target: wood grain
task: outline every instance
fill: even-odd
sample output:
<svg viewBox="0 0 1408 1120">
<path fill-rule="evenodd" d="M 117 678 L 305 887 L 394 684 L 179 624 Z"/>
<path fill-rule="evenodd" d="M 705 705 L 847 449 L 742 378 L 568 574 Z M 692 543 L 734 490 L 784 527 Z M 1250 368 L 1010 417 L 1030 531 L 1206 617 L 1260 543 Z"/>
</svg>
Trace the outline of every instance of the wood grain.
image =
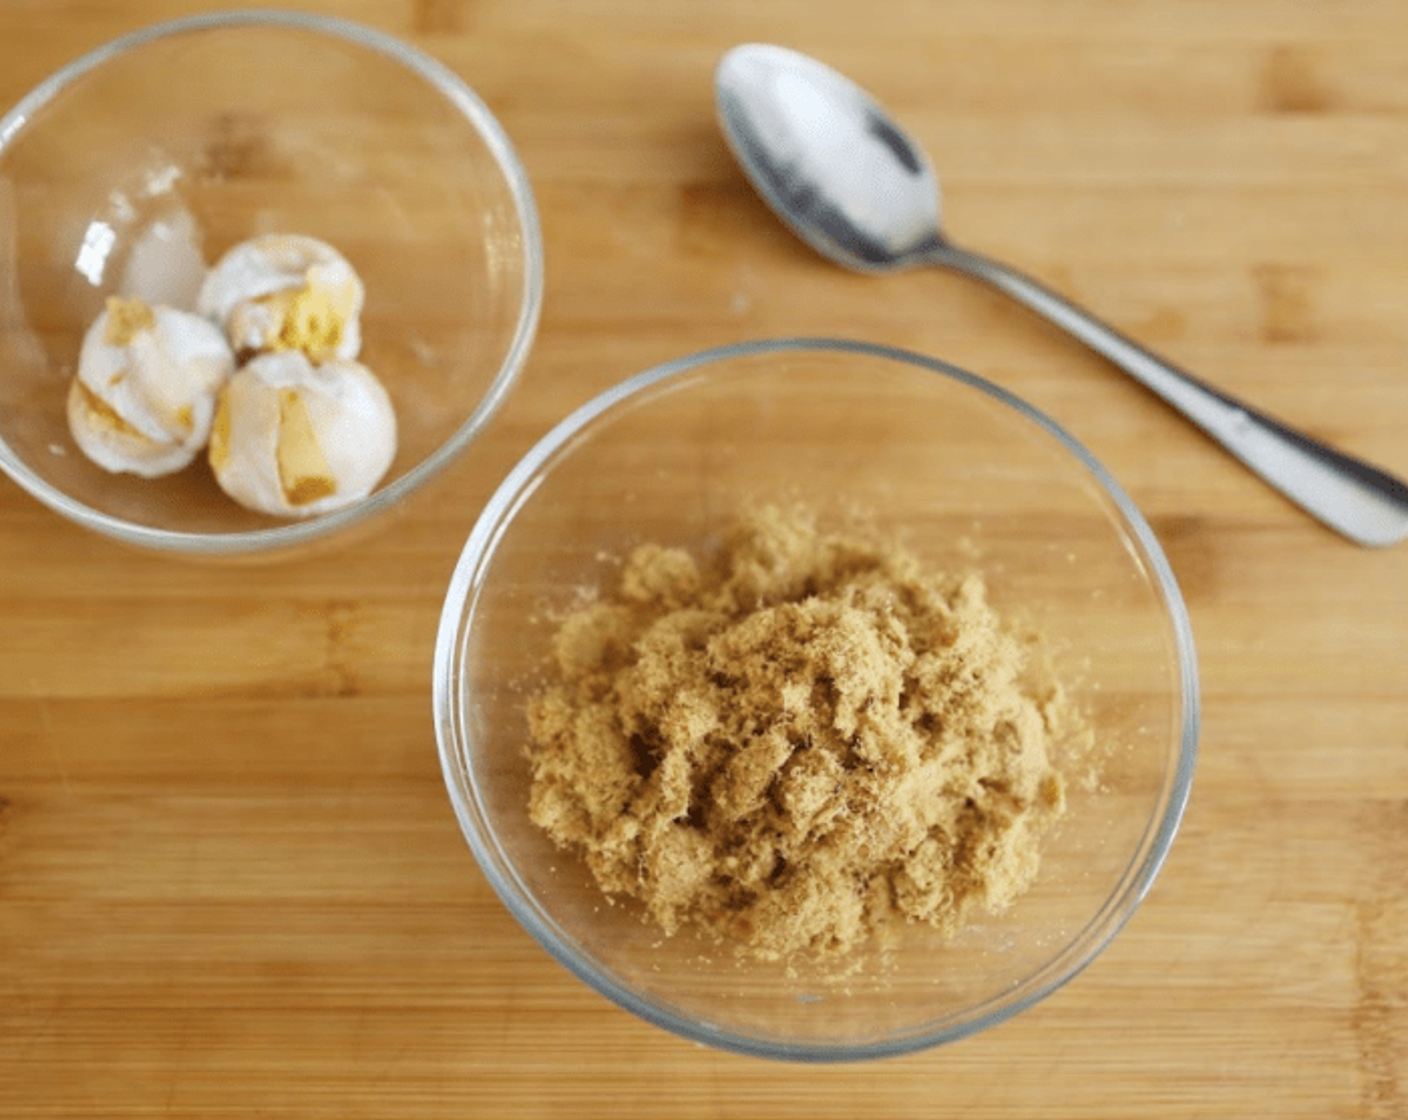
<svg viewBox="0 0 1408 1120">
<path fill-rule="evenodd" d="M 0 496 L 0 1115 L 26 1120 L 65 1117 L 806 1117 L 951 1115 L 978 1118 L 1284 1117 L 1402 1120 L 1408 1096 L 1408 550 L 1360 551 L 1312 523 L 1141 391 L 1044 325 L 963 279 L 936 273 L 867 278 L 829 267 L 775 223 L 732 166 L 712 121 L 712 65 L 735 41 L 776 40 L 819 55 L 873 88 L 925 142 L 944 175 L 945 213 L 956 239 L 1021 264 L 1194 370 L 1355 453 L 1408 475 L 1408 9 L 1398 0 L 1216 2 L 809 0 L 632 3 L 628 0 L 312 0 L 303 7 L 353 17 L 409 39 L 464 75 L 501 117 L 531 172 L 543 222 L 549 277 L 542 329 L 527 373 L 485 440 L 396 527 L 330 557 L 257 569 L 179 565 L 119 548 L 68 525 L 5 481 Z M 1204 742 L 1191 807 L 1164 873 L 1136 918 L 1097 963 L 1051 999 L 1000 1028 L 947 1048 L 867 1067 L 793 1068 L 706 1051 L 647 1026 L 585 989 L 537 948 L 499 905 L 469 857 L 442 789 L 429 710 L 430 657 L 444 586 L 477 510 L 518 456 L 574 405 L 655 361 L 748 336 L 835 333 L 916 348 L 999 380 L 1074 430 L 1150 515 L 1186 593 L 1201 657 Z M 13 0 L 0 8 L 0 101 L 9 104 L 56 66 L 117 33 L 202 6 L 185 0 Z"/>
</svg>

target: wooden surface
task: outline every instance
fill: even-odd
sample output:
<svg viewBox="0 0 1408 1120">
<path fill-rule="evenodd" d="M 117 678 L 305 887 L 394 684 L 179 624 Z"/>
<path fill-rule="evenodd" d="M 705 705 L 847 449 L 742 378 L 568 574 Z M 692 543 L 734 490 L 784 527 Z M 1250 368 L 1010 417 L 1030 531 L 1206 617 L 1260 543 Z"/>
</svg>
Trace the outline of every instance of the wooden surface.
<svg viewBox="0 0 1408 1120">
<path fill-rule="evenodd" d="M 541 333 L 525 378 L 488 437 L 402 526 L 321 561 L 220 571 L 130 553 L 70 526 L 3 481 L 0 503 L 0 1115 L 10 1117 L 783 1117 L 924 1116 L 1081 1118 L 1299 1117 L 1402 1120 L 1408 1101 L 1408 550 L 1363 551 L 1319 528 L 1102 362 L 971 282 L 937 273 L 864 279 L 825 264 L 775 223 L 732 166 L 712 121 L 711 74 L 720 52 L 742 39 L 781 41 L 823 57 L 873 89 L 926 144 L 944 175 L 946 217 L 957 239 L 1023 265 L 1185 365 L 1351 451 L 1408 475 L 1408 8 L 1401 1 L 909 0 L 685 3 L 681 0 L 316 0 L 312 4 L 408 37 L 465 76 L 501 116 L 535 180 L 550 278 Z M 1154 523 L 1185 590 L 1201 655 L 1205 731 L 1191 806 L 1165 871 L 1137 917 L 1092 968 L 1035 1010 L 955 1046 L 867 1067 L 797 1068 L 706 1051 L 645 1025 L 584 988 L 531 943 L 492 896 L 461 839 L 439 777 L 429 705 L 431 651 L 443 588 L 479 506 L 519 454 L 571 407 L 645 365 L 719 342 L 790 333 L 834 333 L 917 348 L 992 377 L 1065 422 L 1113 470 Z M 124 29 L 200 7 L 180 0 L 8 0 L 0 9 L 0 97 L 7 106 L 54 67 Z"/>
</svg>

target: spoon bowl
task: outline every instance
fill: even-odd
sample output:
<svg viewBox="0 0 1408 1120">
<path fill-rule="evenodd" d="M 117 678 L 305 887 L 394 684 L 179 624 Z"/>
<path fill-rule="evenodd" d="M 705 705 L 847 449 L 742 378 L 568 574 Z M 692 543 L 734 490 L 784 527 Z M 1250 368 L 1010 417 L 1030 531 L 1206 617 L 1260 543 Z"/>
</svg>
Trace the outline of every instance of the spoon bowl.
<svg viewBox="0 0 1408 1120">
<path fill-rule="evenodd" d="M 843 75 L 796 51 L 768 44 L 745 44 L 725 53 L 716 72 L 716 100 L 720 126 L 741 167 L 767 203 L 808 244 L 838 264 L 863 272 L 879 272 L 925 264 L 960 272 L 997 289 L 1064 330 L 1150 389 L 1279 491 L 1329 527 L 1365 546 L 1384 546 L 1408 537 L 1408 485 L 1378 468 L 1333 449 L 1217 389 L 1149 351 L 1082 308 L 1014 268 L 952 244 L 941 231 L 938 182 L 923 152 L 873 98 Z"/>
<path fill-rule="evenodd" d="M 726 135 L 739 162 L 783 221 L 819 252 L 855 270 L 881 272 L 928 263 L 927 254 L 939 243 L 940 201 L 937 178 L 923 150 L 910 141 L 863 88 L 813 60 L 785 48 L 761 44 L 738 47 L 722 59 L 717 78 L 718 104 Z"/>
</svg>

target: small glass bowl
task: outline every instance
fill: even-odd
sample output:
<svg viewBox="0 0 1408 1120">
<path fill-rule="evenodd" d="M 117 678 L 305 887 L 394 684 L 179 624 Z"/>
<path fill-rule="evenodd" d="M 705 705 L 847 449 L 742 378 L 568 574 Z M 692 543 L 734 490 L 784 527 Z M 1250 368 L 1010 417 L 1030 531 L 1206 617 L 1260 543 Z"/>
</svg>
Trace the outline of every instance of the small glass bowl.
<svg viewBox="0 0 1408 1120">
<path fill-rule="evenodd" d="M 486 506 L 466 543 L 444 605 L 434 667 L 434 709 L 445 780 L 463 832 L 487 878 L 513 915 L 559 961 L 596 990 L 654 1024 L 715 1047 L 774 1058 L 835 1061 L 887 1056 L 948 1042 L 1004 1020 L 1053 992 L 1090 962 L 1134 913 L 1167 855 L 1189 793 L 1198 729 L 1197 672 L 1188 619 L 1173 576 L 1148 524 L 1106 471 L 1064 430 L 1010 393 L 941 362 L 878 346 L 832 339 L 749 342 L 683 358 L 640 374 L 595 399 L 558 425 L 518 464 Z M 951 940 L 918 924 L 902 927 L 897 944 L 861 954 L 839 982 L 821 970 L 751 962 L 683 931 L 665 938 L 625 901 L 607 902 L 579 857 L 555 847 L 528 818 L 525 702 L 543 678 L 554 619 L 596 589 L 614 585 L 620 558 L 638 543 L 656 542 L 707 554 L 742 503 L 773 500 L 811 504 L 823 518 L 858 508 L 938 569 L 982 572 L 995 611 L 1043 634 L 1056 672 L 1095 733 L 1099 773 L 1068 782 L 1066 814 L 1045 842 L 1036 884 L 1001 916 L 978 916 Z"/>
<path fill-rule="evenodd" d="M 0 119 L 0 468 L 35 498 L 83 526 L 126 542 L 173 554 L 224 556 L 279 554 L 384 516 L 457 458 L 490 421 L 527 359 L 539 318 L 543 265 L 538 216 L 526 173 L 498 121 L 475 93 L 445 66 L 387 34 L 338 19 L 290 12 L 246 10 L 182 18 L 133 32 L 96 49 L 50 76 Z M 83 333 L 111 295 L 144 294 L 170 303 L 188 299 L 199 272 L 239 240 L 270 232 L 317 236 L 345 253 L 367 287 L 361 358 L 384 382 L 397 410 L 400 448 L 387 475 L 370 497 L 310 520 L 282 521 L 242 509 L 219 491 L 202 456 L 187 470 L 153 481 L 101 471 L 80 453 L 66 428 L 65 399 Z"/>
</svg>

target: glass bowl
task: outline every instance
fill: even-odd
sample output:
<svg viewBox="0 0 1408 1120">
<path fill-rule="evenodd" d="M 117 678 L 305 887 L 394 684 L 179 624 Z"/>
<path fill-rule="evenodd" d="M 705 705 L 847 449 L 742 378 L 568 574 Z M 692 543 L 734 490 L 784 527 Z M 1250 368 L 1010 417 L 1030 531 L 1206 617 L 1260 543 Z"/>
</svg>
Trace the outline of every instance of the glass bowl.
<svg viewBox="0 0 1408 1120">
<path fill-rule="evenodd" d="M 386 514 L 460 455 L 488 423 L 522 369 L 537 326 L 542 289 L 542 248 L 537 213 L 527 176 L 502 128 L 480 98 L 451 70 L 393 37 L 340 19 L 286 12 L 246 10 L 176 19 L 113 40 L 55 72 L 0 119 L 0 467 L 30 494 L 73 521 L 124 542 L 180 555 L 255 555 L 307 544 Z M 241 508 L 219 491 L 204 460 L 158 481 L 104 472 L 80 454 L 67 428 L 65 398 L 84 332 L 111 295 L 145 295 L 149 302 L 187 303 L 203 269 L 237 242 L 267 233 L 305 234 L 326 241 L 347 256 L 366 286 L 361 359 L 385 384 L 398 414 L 399 447 L 387 475 L 368 498 L 309 520 L 282 521 Z"/>
<path fill-rule="evenodd" d="M 1090 962 L 1134 913 L 1170 849 L 1189 791 L 1196 751 L 1198 708 L 1195 653 L 1180 592 L 1150 527 L 1108 473 L 1067 432 L 1010 393 L 939 361 L 874 345 L 834 340 L 777 340 L 727 346 L 650 369 L 593 400 L 558 425 L 513 469 L 486 507 L 465 544 L 444 605 L 434 666 L 434 713 L 448 794 L 473 854 L 508 909 L 557 960 L 602 994 L 660 1027 L 723 1049 L 782 1059 L 847 1060 L 887 1056 L 951 1041 L 1002 1021 L 1050 994 Z M 951 939 L 918 922 L 901 926 L 890 943 L 860 950 L 844 968 L 753 961 L 683 929 L 666 938 L 630 902 L 608 902 L 577 855 L 555 846 L 529 819 L 526 701 L 541 684 L 556 619 L 616 581 L 622 554 L 648 541 L 707 555 L 741 504 L 774 501 L 809 504 L 821 518 L 857 510 L 937 569 L 984 576 L 994 611 L 1043 635 L 1042 650 L 1095 739 L 1090 773 L 1068 775 L 1066 812 L 1045 842 L 1032 889 L 995 917 L 980 912 Z"/>
</svg>

